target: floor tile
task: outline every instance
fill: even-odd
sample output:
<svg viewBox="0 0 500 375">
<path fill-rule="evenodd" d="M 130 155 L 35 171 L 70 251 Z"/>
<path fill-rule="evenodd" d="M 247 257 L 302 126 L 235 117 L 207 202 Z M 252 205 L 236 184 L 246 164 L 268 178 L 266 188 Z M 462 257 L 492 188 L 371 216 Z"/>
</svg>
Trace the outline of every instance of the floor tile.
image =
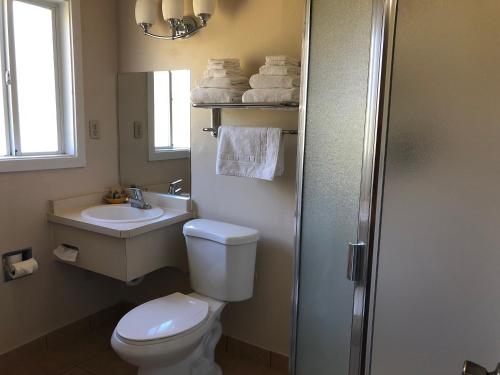
<svg viewBox="0 0 500 375">
<path fill-rule="evenodd" d="M 86 361 L 82 363 L 77 366 L 96 375 L 133 375 L 137 374 L 137 369 L 133 366 L 121 360 L 115 353 L 112 348 L 100 353 Z"/>
<path fill-rule="evenodd" d="M 91 333 L 83 337 L 71 345 L 65 346 L 61 346 L 54 348 L 49 348 L 48 352 L 60 362 L 69 365 L 74 366 L 85 362 L 102 352 L 110 349 L 110 340 L 97 332 L 91 332 Z"/>
<path fill-rule="evenodd" d="M 60 375 L 94 375 L 84 370 L 77 367 L 76 367 L 63 374 Z"/>
</svg>

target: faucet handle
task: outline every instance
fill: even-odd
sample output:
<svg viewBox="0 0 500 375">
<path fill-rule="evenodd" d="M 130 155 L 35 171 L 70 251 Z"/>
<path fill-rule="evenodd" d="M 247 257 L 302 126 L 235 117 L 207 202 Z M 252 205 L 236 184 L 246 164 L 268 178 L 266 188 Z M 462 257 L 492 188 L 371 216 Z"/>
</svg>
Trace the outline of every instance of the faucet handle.
<svg viewBox="0 0 500 375">
<path fill-rule="evenodd" d="M 132 187 L 128 189 L 130 193 L 132 199 L 140 201 L 143 201 L 143 194 L 141 189 L 139 188 L 132 188 Z"/>
<path fill-rule="evenodd" d="M 180 179 L 176 180 L 170 183 L 171 186 L 175 186 L 178 185 L 183 182 L 183 179 Z"/>
</svg>

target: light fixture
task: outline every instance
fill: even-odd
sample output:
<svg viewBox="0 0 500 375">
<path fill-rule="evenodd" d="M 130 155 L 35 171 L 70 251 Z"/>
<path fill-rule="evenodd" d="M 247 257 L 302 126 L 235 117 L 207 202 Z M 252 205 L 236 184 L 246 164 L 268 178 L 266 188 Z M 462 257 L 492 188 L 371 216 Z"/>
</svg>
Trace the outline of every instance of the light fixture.
<svg viewBox="0 0 500 375">
<path fill-rule="evenodd" d="M 160 35 L 152 33 L 151 29 L 158 17 L 160 0 L 136 0 L 135 15 L 137 24 L 141 27 L 145 35 L 158 39 L 173 40 L 187 38 L 193 35 L 206 26 L 209 19 L 214 13 L 215 9 L 215 0 L 193 0 L 193 7 L 195 16 L 188 15 L 184 15 L 184 0 L 163 0 L 161 5 L 163 18 L 168 24 L 171 30 L 171 35 Z"/>
</svg>

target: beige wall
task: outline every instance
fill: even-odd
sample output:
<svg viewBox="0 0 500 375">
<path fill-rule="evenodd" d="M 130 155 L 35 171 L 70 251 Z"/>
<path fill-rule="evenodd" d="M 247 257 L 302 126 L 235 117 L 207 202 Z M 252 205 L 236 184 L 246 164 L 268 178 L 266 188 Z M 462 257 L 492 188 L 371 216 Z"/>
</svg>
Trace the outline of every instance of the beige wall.
<svg viewBox="0 0 500 375">
<path fill-rule="evenodd" d="M 294 231 L 295 178 L 296 136 L 286 136 L 286 175 L 273 182 L 215 175 L 215 161 L 216 141 L 200 129 L 210 125 L 210 111 L 194 109 L 192 115 L 192 192 L 198 213 L 201 217 L 223 220 L 256 228 L 263 234 L 258 249 L 256 288 L 254 298 L 248 302 L 231 304 L 225 310 L 223 318 L 224 330 L 228 335 L 271 350 L 288 354 L 290 337 L 290 310 Z M 130 72 L 190 68 L 195 82 L 201 75 L 209 57 L 237 57 L 241 59 L 243 69 L 249 75 L 257 70 L 267 54 L 285 54 L 300 58 L 305 0 L 219 0 L 217 11 L 206 29 L 192 39 L 176 42 L 154 40 L 143 36 L 134 21 L 134 0 L 119 1 L 119 69 L 123 72 Z M 223 123 L 250 126 L 280 126 L 286 128 L 297 128 L 297 112 L 278 112 L 254 110 L 225 110 L 223 114 Z"/>
<path fill-rule="evenodd" d="M 120 74 L 118 78 L 118 107 L 119 135 L 120 181 L 123 186 L 129 186 L 133 184 L 140 185 L 167 184 L 177 179 L 183 179 L 182 187 L 184 192 L 190 192 L 190 158 L 167 160 L 149 161 L 148 122 L 148 73 L 134 73 L 132 74 Z M 139 139 L 134 138 L 134 121 L 142 121 L 143 129 L 143 137 Z"/>
<path fill-rule="evenodd" d="M 82 0 L 82 14 L 85 102 L 86 120 L 97 119 L 103 128 L 101 140 L 87 140 L 87 167 L 83 168 L 50 171 L 11 173 L 0 173 L 0 253 L 26 247 L 33 247 L 34 255 L 40 263 L 40 271 L 33 276 L 8 283 L 3 283 L 3 275 L 0 275 L 0 353 L 4 352 L 62 326 L 115 303 L 120 299 L 120 284 L 105 277 L 55 263 L 51 255 L 52 242 L 50 228 L 46 221 L 49 199 L 55 199 L 103 190 L 118 182 L 118 167 L 116 101 L 117 44 L 116 37 L 116 0 Z"/>
</svg>

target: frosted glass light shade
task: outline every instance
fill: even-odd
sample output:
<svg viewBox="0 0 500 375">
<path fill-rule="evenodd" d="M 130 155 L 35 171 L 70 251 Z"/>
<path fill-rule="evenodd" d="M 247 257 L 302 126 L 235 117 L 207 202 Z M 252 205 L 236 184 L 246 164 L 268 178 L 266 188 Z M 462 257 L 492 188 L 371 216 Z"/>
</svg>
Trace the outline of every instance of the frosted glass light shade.
<svg viewBox="0 0 500 375">
<path fill-rule="evenodd" d="M 157 14 L 158 6 L 158 2 L 154 0 L 137 0 L 135 8 L 135 15 L 137 24 L 141 24 L 143 23 L 150 24 L 154 24 Z"/>
<path fill-rule="evenodd" d="M 167 21 L 167 20 L 172 19 L 183 19 L 184 13 L 184 1 L 182 0 L 163 0 L 162 5 L 163 18 Z"/>
<path fill-rule="evenodd" d="M 215 11 L 215 0 L 193 0 L 193 8 L 195 15 L 206 14 L 213 15 Z"/>
</svg>

